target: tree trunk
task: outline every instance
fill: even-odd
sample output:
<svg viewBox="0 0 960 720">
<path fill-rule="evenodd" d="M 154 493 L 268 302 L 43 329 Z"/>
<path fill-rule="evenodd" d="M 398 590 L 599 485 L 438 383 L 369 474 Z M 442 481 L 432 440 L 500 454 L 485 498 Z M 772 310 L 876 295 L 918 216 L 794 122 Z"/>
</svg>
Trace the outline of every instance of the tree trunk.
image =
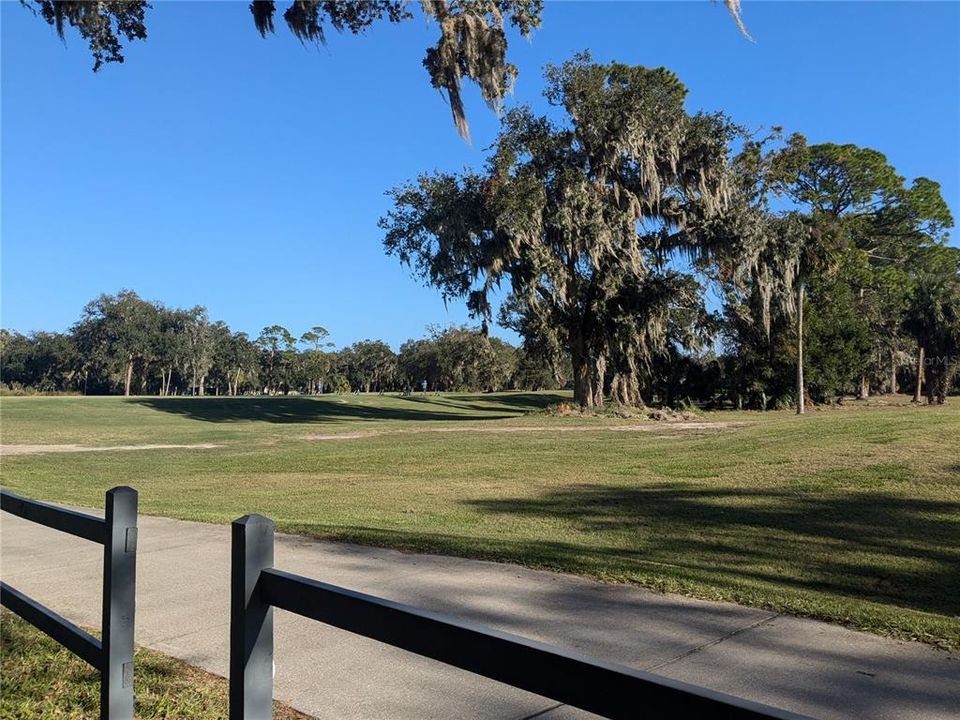
<svg viewBox="0 0 960 720">
<path fill-rule="evenodd" d="M 205 382 L 206 376 L 204 375 L 199 378 L 199 395 L 204 397 L 205 393 Z"/>
<path fill-rule="evenodd" d="M 921 345 L 919 348 L 917 365 L 916 370 L 916 383 L 913 401 L 917 403 L 921 402 L 922 396 L 922 389 L 924 378 L 925 348 Z"/>
<path fill-rule="evenodd" d="M 863 400 L 867 399 L 869 396 L 869 378 L 868 373 L 865 371 L 860 374 L 859 385 L 858 399 Z M 861 307 L 861 312 L 863 312 L 862 306 L 865 294 L 865 288 L 861 287 L 859 290 L 859 296 Z"/>
<path fill-rule="evenodd" d="M 132 379 L 133 365 L 133 357 L 131 354 L 128 359 L 125 375 L 124 396 L 130 396 L 130 391 Z"/>
<path fill-rule="evenodd" d="M 583 407 L 592 407 L 594 399 L 591 378 L 592 377 L 590 364 L 587 357 L 583 354 L 574 352 L 572 355 L 574 390 L 574 402 Z"/>
<path fill-rule="evenodd" d="M 803 368 L 803 340 L 804 326 L 803 315 L 804 289 L 802 284 L 799 284 L 798 291 L 797 326 L 797 393 L 796 410 L 797 414 L 805 414 L 805 390 Z"/>
<path fill-rule="evenodd" d="M 639 383 L 635 372 L 624 372 L 615 374 L 611 382 L 611 399 L 615 402 L 628 407 L 639 407 L 643 405 L 639 389 Z"/>
<path fill-rule="evenodd" d="M 897 370 L 898 368 L 896 360 L 896 351 L 892 347 L 890 350 L 890 368 L 889 389 L 891 394 L 897 394 Z"/>
<path fill-rule="evenodd" d="M 593 405 L 596 407 L 603 407 L 604 403 L 604 386 L 606 370 L 606 357 L 600 354 L 595 360 L 593 364 L 592 390 L 593 394 Z"/>
</svg>

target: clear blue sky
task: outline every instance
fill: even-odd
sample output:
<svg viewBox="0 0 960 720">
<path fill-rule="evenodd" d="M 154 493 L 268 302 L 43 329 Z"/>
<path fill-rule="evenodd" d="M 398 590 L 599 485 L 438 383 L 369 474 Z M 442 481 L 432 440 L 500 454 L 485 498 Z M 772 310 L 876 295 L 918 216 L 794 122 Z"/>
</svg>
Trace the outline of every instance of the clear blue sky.
<svg viewBox="0 0 960 720">
<path fill-rule="evenodd" d="M 418 285 L 396 259 L 384 256 L 376 221 L 388 205 L 383 191 L 423 171 L 480 165 L 497 125 L 472 88 L 467 93 L 473 145 L 463 144 L 454 131 L 445 102 L 430 86 L 420 61 L 438 31 L 418 20 L 376 27 L 364 37 L 331 35 L 327 48 L 302 47 L 279 22 L 276 36 L 260 39 L 244 2 L 157 2 L 148 16 L 149 40 L 128 46 L 126 63 L 92 73 L 90 53 L 75 34 L 62 45 L 51 29 L 13 1 L 3 1 L 2 12 L 2 326 L 19 330 L 63 330 L 76 320 L 85 301 L 124 287 L 173 306 L 204 304 L 212 317 L 255 335 L 265 325 L 281 323 L 297 334 L 317 323 L 327 326 L 339 347 L 364 338 L 381 338 L 394 345 L 423 334 L 424 325 L 465 321 L 462 305 L 445 308 L 435 291 Z M 667 3 L 547 3 L 541 28 L 530 43 L 515 39 L 509 54 L 522 73 L 510 103 L 525 102 L 543 109 L 541 67 L 589 47 L 596 60 L 668 66 L 688 85 L 690 109 L 722 109 L 749 127 L 777 125 L 805 133 L 812 142 L 851 142 L 880 149 L 908 179 L 922 174 L 940 181 L 955 216 L 960 218 L 960 4 L 914 2 L 744 2 L 743 15 L 756 43 L 740 38 L 720 3 L 699 0 Z"/>
</svg>

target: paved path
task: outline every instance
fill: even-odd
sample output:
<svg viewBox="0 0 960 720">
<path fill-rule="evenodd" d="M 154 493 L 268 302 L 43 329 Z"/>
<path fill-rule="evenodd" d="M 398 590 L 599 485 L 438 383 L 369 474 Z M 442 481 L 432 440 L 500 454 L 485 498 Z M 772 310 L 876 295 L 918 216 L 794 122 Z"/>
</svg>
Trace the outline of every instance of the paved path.
<svg viewBox="0 0 960 720">
<path fill-rule="evenodd" d="M 297 536 L 279 536 L 276 551 L 277 567 L 372 594 L 462 616 L 508 631 L 821 718 L 956 718 L 960 706 L 960 657 L 919 644 L 890 640 L 826 624 L 728 604 L 707 602 L 506 565 L 313 541 Z M 278 610 L 275 696 L 318 718 L 539 718 L 547 720 L 587 717 L 579 711 Z M 229 527 L 141 516 L 139 532 L 137 642 L 225 676 L 228 666 Z M 100 547 L 4 514 L 0 526 L 3 579 L 81 625 L 99 626 Z"/>
</svg>

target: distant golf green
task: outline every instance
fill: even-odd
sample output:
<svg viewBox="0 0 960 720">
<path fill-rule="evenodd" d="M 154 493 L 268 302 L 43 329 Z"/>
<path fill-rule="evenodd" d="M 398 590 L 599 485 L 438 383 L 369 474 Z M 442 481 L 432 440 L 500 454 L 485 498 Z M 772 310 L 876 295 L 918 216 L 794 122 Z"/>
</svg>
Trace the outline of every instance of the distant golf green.
<svg viewBox="0 0 960 720">
<path fill-rule="evenodd" d="M 935 408 L 896 404 L 814 411 L 801 418 L 789 413 L 706 413 L 688 423 L 654 423 L 638 418 L 556 416 L 541 409 L 569 398 L 555 393 L 226 398 L 131 398 L 28 397 L 2 398 L 3 487 L 32 497 L 87 506 L 101 506 L 104 489 L 126 483 L 139 489 L 143 513 L 222 523 L 253 511 L 272 517 L 280 530 L 332 539 L 512 562 L 825 619 L 954 648 L 960 647 L 960 401 Z M 191 445 L 214 446 L 81 452 L 30 452 L 35 444 L 90 446 Z"/>
</svg>

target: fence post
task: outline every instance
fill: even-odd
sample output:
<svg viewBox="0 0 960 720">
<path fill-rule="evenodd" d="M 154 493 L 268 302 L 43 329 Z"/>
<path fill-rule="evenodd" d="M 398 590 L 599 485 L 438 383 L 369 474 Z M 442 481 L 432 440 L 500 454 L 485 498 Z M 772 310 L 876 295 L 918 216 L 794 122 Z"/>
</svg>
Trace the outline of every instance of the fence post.
<svg viewBox="0 0 960 720">
<path fill-rule="evenodd" d="M 273 608 L 261 600 L 259 582 L 261 570 L 274 567 L 274 523 L 263 515 L 251 514 L 232 522 L 229 705 L 229 720 L 259 720 L 272 717 L 273 671 Z"/>
<path fill-rule="evenodd" d="M 102 612 L 101 712 L 101 720 L 132 720 L 134 711 L 134 643 L 138 493 L 130 487 L 116 487 L 106 492 Z"/>
</svg>

